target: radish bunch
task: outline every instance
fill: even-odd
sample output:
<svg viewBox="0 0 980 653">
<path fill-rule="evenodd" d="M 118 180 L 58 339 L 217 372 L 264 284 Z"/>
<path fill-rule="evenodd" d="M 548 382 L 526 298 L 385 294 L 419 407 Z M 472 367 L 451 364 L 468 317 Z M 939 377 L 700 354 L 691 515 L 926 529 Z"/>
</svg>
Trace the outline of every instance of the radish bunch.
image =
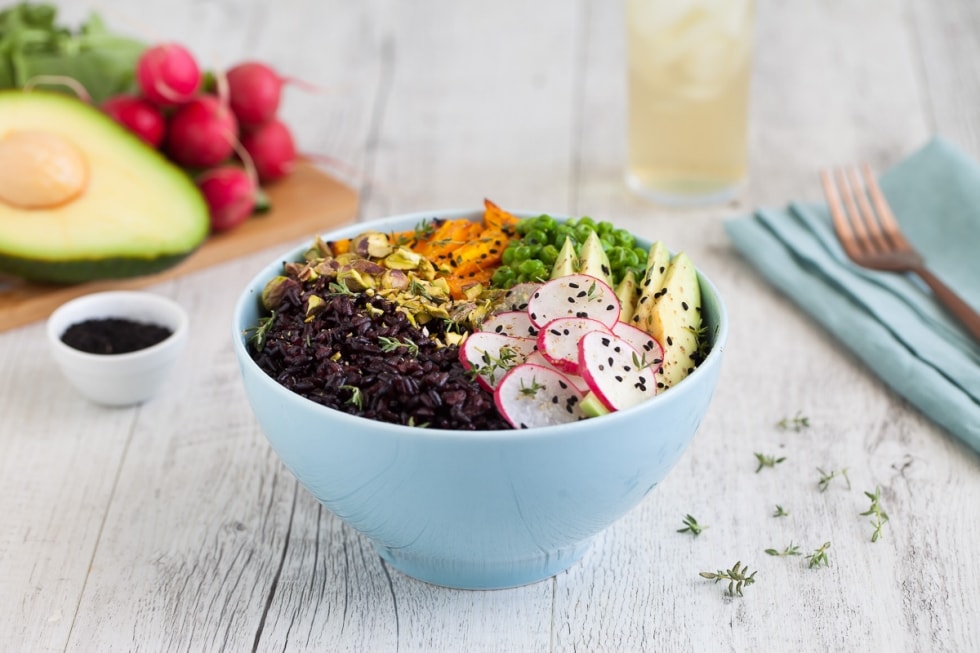
<svg viewBox="0 0 980 653">
<path fill-rule="evenodd" d="M 646 332 L 620 320 L 620 303 L 614 291 L 600 279 L 584 274 L 571 274 L 541 284 L 529 297 L 525 307 L 498 313 L 485 320 L 480 330 L 469 335 L 460 349 L 460 363 L 474 374 L 480 384 L 493 393 L 498 410 L 516 429 L 564 423 L 631 407 L 657 394 L 660 384 L 659 373 L 663 357 L 662 346 Z"/>
<path fill-rule="evenodd" d="M 267 65 L 255 61 L 238 64 L 219 77 L 216 92 L 204 91 L 204 77 L 192 53 L 177 43 L 163 43 L 147 49 L 137 62 L 135 73 L 139 93 L 116 96 L 105 101 L 102 106 L 103 111 L 154 148 L 161 150 L 172 161 L 192 173 L 210 209 L 212 231 L 224 231 L 241 224 L 256 210 L 260 185 L 282 179 L 292 171 L 297 155 L 291 131 L 277 116 L 283 84 L 296 81 L 283 78 Z"/>
</svg>

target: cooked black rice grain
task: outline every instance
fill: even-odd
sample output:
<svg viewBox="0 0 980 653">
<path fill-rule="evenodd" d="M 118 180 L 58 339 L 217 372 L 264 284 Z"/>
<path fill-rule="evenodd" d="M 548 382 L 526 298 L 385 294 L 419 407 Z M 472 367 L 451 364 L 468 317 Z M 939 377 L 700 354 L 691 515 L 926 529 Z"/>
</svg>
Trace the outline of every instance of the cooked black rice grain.
<svg viewBox="0 0 980 653">
<path fill-rule="evenodd" d="M 511 429 L 496 410 L 492 395 L 471 378 L 461 365 L 457 345 L 440 345 L 411 323 L 396 305 L 382 298 L 331 292 L 325 279 L 303 285 L 296 284 L 287 291 L 267 331 L 261 351 L 250 344 L 249 352 L 260 368 L 286 388 L 320 404 L 355 415 L 391 423 L 457 430 Z M 311 294 L 318 294 L 326 302 L 312 319 L 307 321 L 307 301 Z M 403 346 L 382 352 L 380 337 L 415 343 L 418 349 Z M 434 320 L 427 325 L 430 334 L 441 335 L 442 321 Z"/>
</svg>

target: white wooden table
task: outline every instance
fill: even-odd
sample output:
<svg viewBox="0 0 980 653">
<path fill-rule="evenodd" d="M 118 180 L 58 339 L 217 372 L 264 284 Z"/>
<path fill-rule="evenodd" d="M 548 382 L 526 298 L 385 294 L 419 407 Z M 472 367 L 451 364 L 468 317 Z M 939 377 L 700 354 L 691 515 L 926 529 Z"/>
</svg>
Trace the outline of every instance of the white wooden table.
<svg viewBox="0 0 980 653">
<path fill-rule="evenodd" d="M 600 536 L 582 561 L 553 579 L 522 588 L 490 592 L 453 591 L 411 580 L 383 564 L 366 540 L 316 504 L 276 460 L 245 402 L 230 344 L 231 307 L 245 280 L 284 246 L 153 287 L 188 307 L 195 329 L 169 389 L 141 407 L 111 410 L 85 403 L 57 375 L 39 322 L 0 336 L 0 651 L 340 650 L 345 651 L 686 651 L 980 651 L 980 458 L 919 415 L 754 272 L 728 245 L 721 220 L 762 205 L 820 199 L 816 173 L 821 166 L 866 160 L 882 170 L 939 133 L 980 157 L 980 6 L 971 0 L 759 1 L 751 135 L 751 180 L 738 205 L 681 213 L 665 211 L 630 196 L 622 183 L 625 74 L 621 5 L 602 0 L 459 1 L 218 0 L 139 3 L 99 0 L 109 24 L 151 39 L 179 39 L 207 63 L 228 64 L 256 56 L 295 76 L 334 88 L 332 93 L 313 97 L 288 88 L 285 112 L 304 150 L 335 156 L 362 172 L 360 219 L 423 209 L 478 206 L 486 196 L 505 207 L 601 217 L 684 250 L 720 285 L 732 317 L 731 339 L 717 395 L 694 443 L 667 480 L 636 509 Z M 758 570 L 757 582 L 733 600 L 697 572 L 730 567 L 737 559 Z M 864 492 L 878 487 L 890 518 L 879 541 L 871 544 Z M 796 544 L 807 553 L 830 540 L 829 566 L 810 570 L 804 558 L 767 556 L 763 550 Z M 847 469 L 852 489 L 836 481 L 819 493 L 817 468 Z M 698 538 L 676 532 L 687 512 L 709 527 Z M 801 410 L 811 427 L 798 433 L 774 425 Z M 755 452 L 785 456 L 785 462 L 755 474 Z M 66 19 L 84 15 L 85 3 L 62 0 Z M 777 503 L 791 513 L 783 519 L 770 516 Z"/>
</svg>

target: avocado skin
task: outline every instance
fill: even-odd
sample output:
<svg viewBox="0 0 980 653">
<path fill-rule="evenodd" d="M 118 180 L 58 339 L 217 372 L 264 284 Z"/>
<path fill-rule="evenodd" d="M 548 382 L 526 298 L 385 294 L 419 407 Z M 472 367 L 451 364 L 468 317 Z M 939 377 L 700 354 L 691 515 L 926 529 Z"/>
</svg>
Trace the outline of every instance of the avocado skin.
<svg viewBox="0 0 980 653">
<path fill-rule="evenodd" d="M 115 257 L 53 261 L 25 258 L 0 253 L 0 272 L 36 282 L 58 284 L 76 284 L 82 282 L 115 279 L 123 279 L 151 275 L 171 268 L 190 256 L 196 250 L 147 258 L 128 257 Z"/>
</svg>

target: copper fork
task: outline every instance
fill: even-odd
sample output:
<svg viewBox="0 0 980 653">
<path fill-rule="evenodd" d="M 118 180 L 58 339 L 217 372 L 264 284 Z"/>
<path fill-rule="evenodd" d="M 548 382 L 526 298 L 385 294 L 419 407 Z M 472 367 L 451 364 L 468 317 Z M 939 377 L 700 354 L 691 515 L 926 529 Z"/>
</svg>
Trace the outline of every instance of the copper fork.
<svg viewBox="0 0 980 653">
<path fill-rule="evenodd" d="M 869 166 L 864 164 L 859 171 L 863 174 L 863 183 L 857 167 L 838 169 L 832 174 L 827 170 L 821 171 L 820 176 L 837 236 L 849 258 L 857 265 L 878 270 L 915 273 L 931 288 L 936 298 L 966 329 L 980 343 L 980 315 L 926 267 L 924 259 L 909 243 L 902 233 Z"/>
</svg>

